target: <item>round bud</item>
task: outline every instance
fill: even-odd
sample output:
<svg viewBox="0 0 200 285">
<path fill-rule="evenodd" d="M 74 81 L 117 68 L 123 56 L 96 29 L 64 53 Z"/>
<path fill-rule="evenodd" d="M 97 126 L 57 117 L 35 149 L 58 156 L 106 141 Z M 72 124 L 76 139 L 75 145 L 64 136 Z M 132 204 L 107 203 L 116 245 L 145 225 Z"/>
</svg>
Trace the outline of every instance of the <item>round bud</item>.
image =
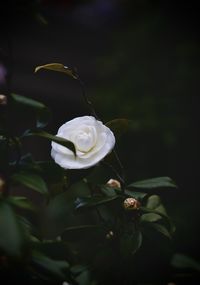
<svg viewBox="0 0 200 285">
<path fill-rule="evenodd" d="M 110 187 L 112 188 L 116 188 L 120 189 L 121 187 L 121 185 L 119 181 L 114 179 L 110 179 L 106 184 Z"/>
<path fill-rule="evenodd" d="M 138 210 L 140 208 L 141 204 L 139 201 L 134 198 L 128 198 L 124 200 L 124 208 L 127 210 Z"/>
<path fill-rule="evenodd" d="M 7 97 L 5 95 L 1 94 L 0 95 L 0 105 L 7 105 Z"/>
</svg>

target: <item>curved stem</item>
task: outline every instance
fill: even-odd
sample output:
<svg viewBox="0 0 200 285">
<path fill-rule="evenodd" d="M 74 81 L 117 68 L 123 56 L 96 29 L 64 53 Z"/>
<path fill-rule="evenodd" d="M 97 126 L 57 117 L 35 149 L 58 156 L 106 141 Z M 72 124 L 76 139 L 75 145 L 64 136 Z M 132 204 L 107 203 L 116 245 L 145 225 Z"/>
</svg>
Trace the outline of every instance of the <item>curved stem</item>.
<svg viewBox="0 0 200 285">
<path fill-rule="evenodd" d="M 85 86 L 84 82 L 79 78 L 81 77 L 77 77 L 77 79 L 80 85 L 81 89 L 82 95 L 86 104 L 87 104 L 91 111 L 91 113 L 98 121 L 99 119 L 97 115 L 96 112 L 92 103 L 88 98 L 85 91 Z"/>
</svg>

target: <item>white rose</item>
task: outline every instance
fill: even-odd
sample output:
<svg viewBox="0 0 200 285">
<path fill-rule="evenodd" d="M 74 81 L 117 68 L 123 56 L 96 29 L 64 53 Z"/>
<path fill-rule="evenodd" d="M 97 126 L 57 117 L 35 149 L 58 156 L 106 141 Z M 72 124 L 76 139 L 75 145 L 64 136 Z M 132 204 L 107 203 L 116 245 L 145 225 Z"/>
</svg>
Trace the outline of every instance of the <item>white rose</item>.
<svg viewBox="0 0 200 285">
<path fill-rule="evenodd" d="M 107 127 L 100 121 L 91 116 L 82 116 L 84 117 L 79 117 L 67 122 L 60 127 L 58 131 L 57 136 L 62 137 L 74 143 L 76 150 L 76 157 L 71 150 L 52 141 L 52 149 L 51 154 L 56 163 L 60 165 L 63 169 L 84 169 L 89 168 L 93 166 L 103 159 L 113 148 L 115 144 L 115 139 L 114 135 L 111 130 Z"/>
</svg>

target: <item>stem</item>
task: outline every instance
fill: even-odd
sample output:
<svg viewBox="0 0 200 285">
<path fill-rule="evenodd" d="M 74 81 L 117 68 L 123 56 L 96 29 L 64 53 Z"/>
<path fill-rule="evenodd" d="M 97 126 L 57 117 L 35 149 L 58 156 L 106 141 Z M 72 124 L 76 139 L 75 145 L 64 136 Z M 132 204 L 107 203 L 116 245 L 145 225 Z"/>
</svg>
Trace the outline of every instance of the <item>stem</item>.
<svg viewBox="0 0 200 285">
<path fill-rule="evenodd" d="M 117 170 L 111 165 L 104 162 L 107 166 L 109 166 L 116 175 L 118 178 L 121 184 L 121 187 L 123 192 L 125 191 L 124 186 L 125 188 L 125 181 L 124 168 L 117 153 L 116 148 L 115 150 L 114 148 L 113 153 L 118 164 L 120 169 L 121 174 L 119 174 Z M 78 81 L 80 85 L 81 89 L 82 95 L 86 104 L 88 105 L 90 109 L 92 114 L 96 119 L 101 121 L 96 113 L 95 109 L 92 103 L 88 98 L 86 94 L 85 88 L 85 84 L 84 83 L 81 79 L 77 73 L 74 74 L 76 74 L 76 78 Z"/>
<path fill-rule="evenodd" d="M 86 94 L 85 88 L 85 84 L 84 83 L 80 78 L 81 77 L 77 76 L 77 79 L 80 85 L 81 89 L 82 95 L 86 104 L 87 104 L 91 111 L 91 113 L 98 121 L 99 119 L 97 115 L 96 112 L 92 103 L 88 98 Z"/>
<path fill-rule="evenodd" d="M 125 182 L 123 178 L 113 166 L 113 165 L 110 164 L 104 161 L 102 161 L 103 164 L 108 167 L 114 172 L 112 173 L 116 173 L 115 174 L 119 180 L 121 184 L 121 187 L 123 194 L 125 190 Z"/>
</svg>

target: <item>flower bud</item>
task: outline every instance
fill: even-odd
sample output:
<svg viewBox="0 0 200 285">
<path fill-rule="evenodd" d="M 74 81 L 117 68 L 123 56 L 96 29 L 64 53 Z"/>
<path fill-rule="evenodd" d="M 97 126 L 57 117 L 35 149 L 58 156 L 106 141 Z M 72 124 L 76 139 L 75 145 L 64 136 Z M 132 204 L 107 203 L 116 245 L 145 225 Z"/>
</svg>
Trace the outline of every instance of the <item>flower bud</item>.
<svg viewBox="0 0 200 285">
<path fill-rule="evenodd" d="M 1 94 L 0 95 L 0 105 L 7 105 L 7 97 L 5 95 Z"/>
<path fill-rule="evenodd" d="M 3 192 L 5 188 L 5 183 L 4 179 L 0 176 L 0 194 L 3 193 Z"/>
<path fill-rule="evenodd" d="M 108 239 L 111 239 L 114 235 L 113 231 L 109 231 L 106 235 L 107 240 Z"/>
<path fill-rule="evenodd" d="M 125 198 L 124 204 L 124 208 L 127 210 L 138 210 L 140 208 L 141 204 L 139 201 L 134 198 L 127 198 L 126 200 Z"/>
<path fill-rule="evenodd" d="M 120 189 L 121 187 L 121 185 L 119 181 L 114 179 L 110 179 L 106 184 L 110 187 L 112 188 L 116 188 Z"/>
</svg>

